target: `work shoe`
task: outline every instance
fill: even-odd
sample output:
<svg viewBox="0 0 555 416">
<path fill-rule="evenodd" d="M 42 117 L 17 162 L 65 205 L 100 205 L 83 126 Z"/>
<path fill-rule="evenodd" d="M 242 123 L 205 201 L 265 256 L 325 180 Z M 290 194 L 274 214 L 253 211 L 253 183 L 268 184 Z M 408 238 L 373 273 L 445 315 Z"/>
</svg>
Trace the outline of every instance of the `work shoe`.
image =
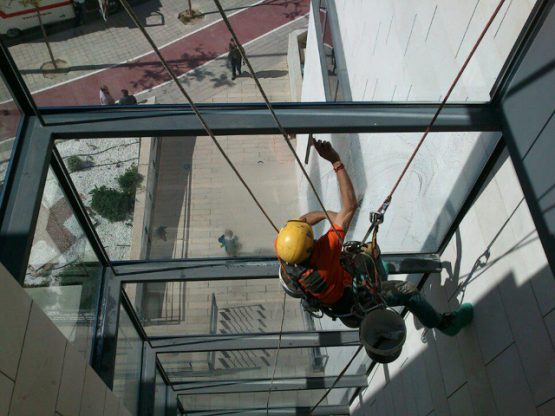
<svg viewBox="0 0 555 416">
<path fill-rule="evenodd" d="M 444 314 L 441 322 L 438 328 L 441 332 L 449 336 L 455 336 L 461 329 L 470 324 L 473 318 L 473 308 L 472 304 L 468 303 L 464 303 L 455 311 L 451 313 Z"/>
</svg>

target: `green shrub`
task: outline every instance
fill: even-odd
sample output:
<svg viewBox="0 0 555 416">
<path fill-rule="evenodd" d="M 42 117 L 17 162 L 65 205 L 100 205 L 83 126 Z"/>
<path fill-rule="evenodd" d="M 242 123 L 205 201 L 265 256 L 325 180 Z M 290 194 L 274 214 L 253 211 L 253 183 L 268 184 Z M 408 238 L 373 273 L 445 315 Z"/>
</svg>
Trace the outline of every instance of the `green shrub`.
<svg viewBox="0 0 555 416">
<path fill-rule="evenodd" d="M 70 156 L 67 160 L 67 165 L 70 172 L 75 172 L 84 169 L 87 165 L 87 163 L 82 159 L 78 156 Z"/>
<path fill-rule="evenodd" d="M 98 214 L 112 222 L 122 221 L 128 218 L 133 211 L 134 203 L 134 196 L 128 195 L 130 194 L 111 188 L 107 188 L 105 185 L 100 187 L 95 187 L 90 193 L 92 196 L 91 206 Z"/>
<path fill-rule="evenodd" d="M 83 284 L 88 281 L 96 279 L 99 268 L 98 262 L 78 262 L 71 264 L 66 265 L 58 276 L 60 286 Z"/>
<path fill-rule="evenodd" d="M 118 182 L 121 188 L 126 195 L 134 196 L 139 185 L 142 183 L 143 177 L 142 175 L 138 173 L 138 169 L 136 165 L 133 165 L 127 169 L 124 174 L 118 177 Z"/>
</svg>

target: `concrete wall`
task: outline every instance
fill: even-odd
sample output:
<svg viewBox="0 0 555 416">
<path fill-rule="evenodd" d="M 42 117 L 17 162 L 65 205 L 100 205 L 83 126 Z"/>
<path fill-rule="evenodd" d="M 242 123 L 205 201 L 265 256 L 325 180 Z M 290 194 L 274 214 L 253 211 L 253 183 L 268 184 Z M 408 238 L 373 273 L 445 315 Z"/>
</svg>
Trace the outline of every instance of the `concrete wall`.
<svg viewBox="0 0 555 416">
<path fill-rule="evenodd" d="M 338 0 L 334 3 L 337 10 L 339 28 L 331 28 L 340 31 L 343 49 L 335 54 L 344 53 L 353 101 L 438 101 L 442 98 L 497 4 L 498 0 L 459 1 L 455 0 L 441 1 L 394 0 L 385 2 L 378 0 Z M 489 92 L 525 21 L 535 0 L 515 0 L 505 3 L 460 81 L 460 85 L 454 90 L 451 101 L 489 101 Z"/>
<path fill-rule="evenodd" d="M 555 271 L 555 209 L 555 166 L 553 162 L 554 152 L 553 138 L 555 134 L 555 52 L 554 46 L 555 32 L 555 2 L 550 1 L 541 28 L 534 38 L 533 42 L 526 52 L 501 101 L 501 110 L 504 120 L 504 133 L 528 201 L 545 250 L 551 259 L 551 268 Z"/>
<path fill-rule="evenodd" d="M 455 337 L 448 337 L 435 330 L 426 330 L 410 313 L 405 320 L 409 331 L 401 357 L 391 364 L 378 366 L 369 376 L 369 387 L 358 396 L 351 409 L 353 415 L 466 415 L 555 415 L 555 284 L 510 159 L 504 159 L 465 218 L 443 255 L 444 271 L 429 278 L 423 290 L 424 295 L 441 311 L 454 310 L 462 301 L 475 304 L 475 319 L 472 325 Z"/>
<path fill-rule="evenodd" d="M 338 0 L 334 4 L 338 18 L 328 18 L 332 29 L 341 42 L 334 42 L 338 65 L 345 61 L 345 67 L 337 70 L 347 72 L 349 85 L 344 89 L 349 91 L 354 100 L 384 101 L 438 101 L 446 91 L 495 6 L 498 2 L 479 0 L 474 2 L 400 1 L 383 2 L 373 1 Z M 434 251 L 500 136 L 489 133 L 430 134 L 398 190 L 379 234 L 383 251 Z M 414 149 L 421 134 L 351 134 L 347 135 L 320 135 L 316 138 L 330 139 L 341 155 L 361 201 L 361 214 L 354 220 L 348 239 L 362 238 L 368 226 L 367 213 L 381 204 Z M 504 5 L 453 94 L 451 101 L 489 101 L 489 92 L 531 9 L 533 1 L 515 0 Z M 326 88 L 317 51 L 314 17 L 310 14 L 302 96 L 303 101 L 324 101 Z M 328 163 L 317 159 L 313 152 L 308 170 L 328 209 L 338 209 L 340 205 L 335 177 Z M 320 209 L 305 179 L 298 175 L 300 195 L 308 195 L 300 203 L 300 211 Z M 304 157 L 307 136 L 298 135 L 297 152 Z"/>
<path fill-rule="evenodd" d="M 403 356 L 389 366 L 378 366 L 369 378 L 370 386 L 352 406 L 353 413 L 364 415 L 438 415 L 553 414 L 555 321 L 554 284 L 516 177 L 510 161 L 505 160 L 445 252 L 446 271 L 429 279 L 424 292 L 435 306 L 444 311 L 455 309 L 460 301 L 476 302 L 477 315 L 474 327 L 455 338 L 448 338 L 433 331 L 424 331 L 411 315 L 407 318 L 409 334 Z M 337 0 L 335 4 L 340 42 L 335 54 L 342 54 L 348 81 L 347 90 L 355 101 L 440 101 L 497 2 L 480 0 L 470 2 Z M 434 251 L 453 219 L 498 139 L 497 133 L 430 134 L 398 190 L 379 233 L 383 251 Z M 348 135 L 317 135 L 331 141 L 339 152 L 353 180 L 361 205 L 347 238 L 360 239 L 368 226 L 367 214 L 383 201 L 415 146 L 420 134 L 352 134 Z M 515 0 L 506 2 L 452 96 L 452 101 L 487 101 L 491 88 L 535 1 Z M 302 101 L 322 101 L 325 95 L 319 58 L 316 52 L 313 20 L 309 24 Z M 312 152 L 308 171 L 328 209 L 338 209 L 340 205 L 335 176 L 328 163 L 320 161 Z M 299 195 L 308 195 L 300 204 L 301 212 L 319 208 L 305 180 L 299 175 Z M 298 135 L 297 152 L 304 158 L 307 136 Z M 324 321 L 323 327 L 332 327 L 338 324 Z M 322 226 L 315 231 L 322 233 L 326 229 Z M 460 283 L 465 290 L 455 290 Z"/>
<path fill-rule="evenodd" d="M 4 267 L 0 264 L 0 415 L 18 416 L 22 415 L 91 416 L 122 416 L 130 414 L 115 395 L 108 389 L 79 352 L 75 349 L 42 311 L 38 304 L 33 301 L 9 274 Z"/>
</svg>

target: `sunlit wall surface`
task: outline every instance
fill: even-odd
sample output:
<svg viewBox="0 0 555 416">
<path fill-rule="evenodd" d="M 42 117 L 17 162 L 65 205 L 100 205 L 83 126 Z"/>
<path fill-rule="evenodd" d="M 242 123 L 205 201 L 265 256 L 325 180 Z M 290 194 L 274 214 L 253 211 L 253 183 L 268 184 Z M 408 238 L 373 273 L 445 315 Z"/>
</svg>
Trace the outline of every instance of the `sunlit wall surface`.
<svg viewBox="0 0 555 416">
<path fill-rule="evenodd" d="M 493 12 L 499 2 L 471 1 L 426 1 L 422 2 L 347 0 L 327 1 L 321 0 L 319 12 L 311 14 L 308 33 L 305 79 L 310 79 L 316 70 L 322 74 L 328 101 L 424 101 L 437 102 L 442 99 Z M 490 92 L 535 2 L 531 0 L 514 0 L 503 5 L 452 95 L 452 101 L 489 101 Z M 317 95 L 313 98 L 304 94 L 312 92 L 303 87 L 303 101 L 322 100 Z M 317 49 L 317 41 L 321 44 L 321 51 L 325 53 L 325 60 L 313 52 Z M 322 29 L 317 33 L 314 23 L 318 15 Z"/>
<path fill-rule="evenodd" d="M 433 133 L 429 134 L 396 192 L 379 233 L 380 246 L 384 252 L 436 252 L 444 237 L 500 137 L 499 133 Z M 370 225 L 368 213 L 378 209 L 392 188 L 421 137 L 420 133 L 388 133 L 384 134 L 316 135 L 316 138 L 330 140 L 340 155 L 352 180 L 359 203 L 359 208 L 347 236 L 347 240 L 361 240 Z M 328 209 L 337 211 L 340 207 L 340 197 L 336 176 L 330 164 L 313 153 L 310 157 L 309 173 Z M 309 189 L 306 179 L 300 178 L 299 195 L 305 199 L 301 204 L 301 212 L 320 209 L 313 192 Z M 306 149 L 306 136 L 298 136 L 297 152 Z M 316 227 L 317 234 L 323 233 L 330 228 L 327 223 Z"/>
<path fill-rule="evenodd" d="M 23 285 L 29 294 L 73 345 L 83 354 L 86 359 L 90 358 L 96 322 L 97 309 L 102 269 L 88 241 L 60 187 L 51 169 L 46 181 L 26 275 Z"/>
<path fill-rule="evenodd" d="M 4 182 L 11 156 L 17 129 L 21 117 L 21 113 L 15 102 L 13 100 L 3 78 L 0 78 L 0 197 L 2 194 L 4 186 Z"/>
</svg>

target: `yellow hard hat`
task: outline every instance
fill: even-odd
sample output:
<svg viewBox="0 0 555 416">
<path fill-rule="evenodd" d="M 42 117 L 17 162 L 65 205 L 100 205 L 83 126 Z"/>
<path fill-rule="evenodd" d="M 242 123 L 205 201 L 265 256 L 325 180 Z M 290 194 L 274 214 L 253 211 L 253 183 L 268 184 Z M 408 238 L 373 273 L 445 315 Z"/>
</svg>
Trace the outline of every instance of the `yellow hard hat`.
<svg viewBox="0 0 555 416">
<path fill-rule="evenodd" d="M 299 264 L 309 258 L 312 252 L 314 241 L 314 236 L 312 228 L 308 223 L 298 220 L 290 220 L 280 231 L 276 239 L 275 244 L 276 254 L 284 261 L 291 264 Z"/>
</svg>

